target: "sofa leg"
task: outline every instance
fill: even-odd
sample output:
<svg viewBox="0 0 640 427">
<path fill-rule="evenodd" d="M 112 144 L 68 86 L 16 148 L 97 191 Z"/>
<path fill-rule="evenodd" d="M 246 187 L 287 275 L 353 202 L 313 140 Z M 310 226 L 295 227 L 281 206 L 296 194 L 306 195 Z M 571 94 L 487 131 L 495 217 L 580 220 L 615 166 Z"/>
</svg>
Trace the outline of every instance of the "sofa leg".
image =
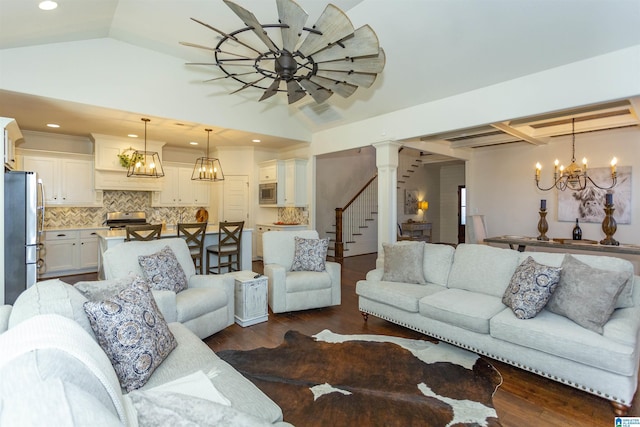
<svg viewBox="0 0 640 427">
<path fill-rule="evenodd" d="M 362 315 L 365 322 L 369 321 L 368 320 L 368 318 L 369 314 L 365 312 L 361 312 L 361 316 Z"/>
<path fill-rule="evenodd" d="M 630 406 L 625 405 L 618 402 L 612 401 L 610 402 L 613 408 L 614 413 L 618 416 L 623 416 L 627 415 L 628 411 L 630 410 Z"/>
</svg>

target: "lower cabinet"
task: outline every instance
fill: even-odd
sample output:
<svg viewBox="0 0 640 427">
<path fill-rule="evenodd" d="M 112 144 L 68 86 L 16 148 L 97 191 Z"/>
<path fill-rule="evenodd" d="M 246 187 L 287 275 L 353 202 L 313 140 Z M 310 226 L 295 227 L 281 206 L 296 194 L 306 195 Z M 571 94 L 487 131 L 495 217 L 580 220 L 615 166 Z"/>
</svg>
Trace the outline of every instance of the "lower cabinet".
<svg viewBox="0 0 640 427">
<path fill-rule="evenodd" d="M 82 273 L 96 272 L 98 268 L 98 249 L 99 245 L 98 240 L 97 231 L 103 228 L 95 229 L 76 229 L 52 230 L 44 232 L 44 252 L 43 256 L 45 264 L 44 271 L 40 274 L 40 278 L 44 278 Z"/>
</svg>

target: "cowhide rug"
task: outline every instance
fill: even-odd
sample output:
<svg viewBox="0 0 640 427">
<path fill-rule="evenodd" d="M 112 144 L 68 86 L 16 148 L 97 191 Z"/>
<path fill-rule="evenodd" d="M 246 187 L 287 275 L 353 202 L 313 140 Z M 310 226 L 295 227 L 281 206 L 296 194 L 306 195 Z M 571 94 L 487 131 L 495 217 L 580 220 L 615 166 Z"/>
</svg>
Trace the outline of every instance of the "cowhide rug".
<svg viewBox="0 0 640 427">
<path fill-rule="evenodd" d="M 282 408 L 285 420 L 299 427 L 324 426 L 500 426 L 497 416 L 492 404 L 492 396 L 503 379 L 495 368 L 472 353 L 448 344 L 376 335 L 341 335 L 325 330 L 311 338 L 296 331 L 286 332 L 284 343 L 275 348 L 260 348 L 248 351 L 223 350 L 217 354 L 250 380 Z"/>
</svg>

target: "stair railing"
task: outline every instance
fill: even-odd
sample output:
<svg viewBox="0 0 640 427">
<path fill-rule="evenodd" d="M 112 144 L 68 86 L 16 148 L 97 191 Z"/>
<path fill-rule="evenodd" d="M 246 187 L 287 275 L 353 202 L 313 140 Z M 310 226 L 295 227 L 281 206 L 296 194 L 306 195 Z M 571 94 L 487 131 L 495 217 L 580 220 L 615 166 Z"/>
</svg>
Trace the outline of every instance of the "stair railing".
<svg viewBox="0 0 640 427">
<path fill-rule="evenodd" d="M 343 208 L 335 208 L 336 216 L 336 236 L 334 248 L 334 254 L 336 259 L 340 262 L 344 259 L 345 244 L 354 243 L 354 236 L 360 234 L 362 228 L 366 227 L 366 223 L 377 210 L 377 199 L 378 195 L 377 180 L 377 175 L 374 175 Z"/>
</svg>

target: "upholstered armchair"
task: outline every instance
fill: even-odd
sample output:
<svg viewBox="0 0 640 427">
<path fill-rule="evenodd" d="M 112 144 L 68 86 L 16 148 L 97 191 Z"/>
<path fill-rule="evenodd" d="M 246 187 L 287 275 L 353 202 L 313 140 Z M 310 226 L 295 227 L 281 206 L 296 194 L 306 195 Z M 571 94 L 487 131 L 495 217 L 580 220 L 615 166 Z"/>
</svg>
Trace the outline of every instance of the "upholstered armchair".
<svg viewBox="0 0 640 427">
<path fill-rule="evenodd" d="M 318 233 L 314 230 L 297 230 L 295 231 L 271 231 L 263 233 L 263 251 L 264 273 L 268 278 L 268 300 L 271 310 L 275 313 L 294 311 L 337 305 L 341 304 L 341 265 L 334 262 L 325 262 L 326 270 L 321 272 L 311 271 L 292 271 L 295 252 L 295 236 L 307 239 L 318 239 Z"/>
<path fill-rule="evenodd" d="M 169 290 L 152 290 L 156 303 L 167 322 L 178 322 L 182 323 L 200 338 L 205 338 L 225 328 L 234 322 L 234 278 L 226 275 L 196 275 L 195 267 L 191 257 L 190 251 L 184 239 L 180 238 L 166 238 L 161 240 L 124 242 L 109 249 L 103 254 L 103 263 L 106 280 L 122 278 L 132 275 L 145 276 L 138 259 L 142 255 L 147 256 L 157 253 L 168 245 L 174 253 L 187 278 L 187 288 L 177 293 Z"/>
</svg>

